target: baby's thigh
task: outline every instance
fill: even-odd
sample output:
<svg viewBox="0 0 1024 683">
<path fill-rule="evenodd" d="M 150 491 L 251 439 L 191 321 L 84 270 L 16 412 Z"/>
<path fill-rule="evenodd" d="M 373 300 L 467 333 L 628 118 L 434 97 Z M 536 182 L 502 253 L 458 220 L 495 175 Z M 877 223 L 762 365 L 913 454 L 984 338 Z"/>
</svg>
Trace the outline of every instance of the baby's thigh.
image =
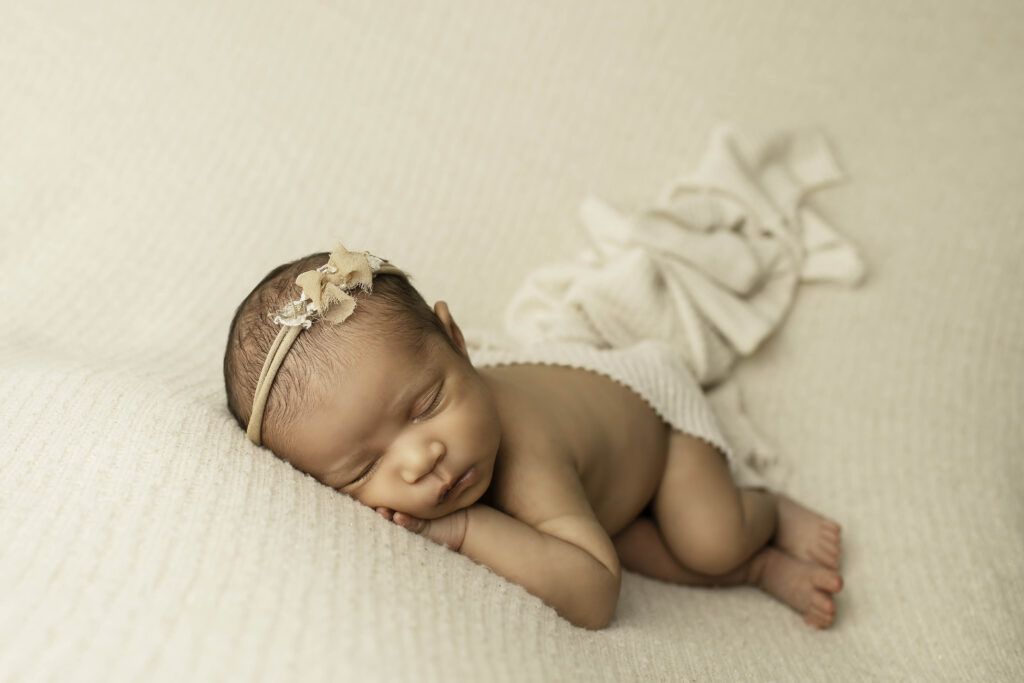
<svg viewBox="0 0 1024 683">
<path fill-rule="evenodd" d="M 708 530 L 743 522 L 740 495 L 733 481 L 726 458 L 716 447 L 697 437 L 674 430 L 670 433 L 665 469 L 651 508 L 653 515 L 670 546 L 684 543 L 689 539 L 706 534 Z"/>
<path fill-rule="evenodd" d="M 687 489 L 697 485 L 707 485 L 720 486 L 730 489 L 735 489 L 726 457 L 719 449 L 704 439 L 673 429 L 669 433 L 665 466 L 662 478 L 662 484 Z"/>
</svg>

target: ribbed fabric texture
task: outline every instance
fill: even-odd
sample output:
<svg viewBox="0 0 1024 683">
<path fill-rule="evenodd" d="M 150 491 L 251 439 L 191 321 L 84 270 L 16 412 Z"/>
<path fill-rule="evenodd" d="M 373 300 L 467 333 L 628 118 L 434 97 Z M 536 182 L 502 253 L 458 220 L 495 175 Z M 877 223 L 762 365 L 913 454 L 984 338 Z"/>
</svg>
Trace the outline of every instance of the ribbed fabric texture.
<svg viewBox="0 0 1024 683">
<path fill-rule="evenodd" d="M 1024 679 L 1024 426 L 1024 224 L 1024 71 L 1020 67 L 1021 3 L 757 1 L 524 2 L 313 0 L 0 0 L 0 658 L 0 681 L 984 681 Z M 866 256 L 871 274 L 862 290 L 802 286 L 782 330 L 735 370 L 751 417 L 779 447 L 789 492 L 844 524 L 846 583 L 834 629 L 819 634 L 758 590 L 692 590 L 626 574 L 614 622 L 599 634 L 573 628 L 525 591 L 466 559 L 391 525 L 250 444 L 225 408 L 220 365 L 229 322 L 240 300 L 273 266 L 336 244 L 372 251 L 412 273 L 428 301 L 445 299 L 462 328 L 497 329 L 511 294 L 535 265 L 570 258 L 586 243 L 575 210 L 588 194 L 633 209 L 697 161 L 715 124 L 725 119 L 744 131 L 822 130 L 834 144 L 850 182 L 814 201 Z"/>
</svg>

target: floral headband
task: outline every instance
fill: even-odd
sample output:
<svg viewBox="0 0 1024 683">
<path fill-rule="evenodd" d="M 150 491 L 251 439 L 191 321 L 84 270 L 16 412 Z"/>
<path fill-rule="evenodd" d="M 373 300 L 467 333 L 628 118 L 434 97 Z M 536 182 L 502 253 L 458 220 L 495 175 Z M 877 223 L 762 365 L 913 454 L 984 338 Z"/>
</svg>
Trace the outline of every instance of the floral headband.
<svg viewBox="0 0 1024 683">
<path fill-rule="evenodd" d="M 404 271 L 367 252 L 350 252 L 339 242 L 324 266 L 300 274 L 295 281 L 302 291 L 302 297 L 289 303 L 270 315 L 274 323 L 282 326 L 268 353 L 255 390 L 252 410 L 247 429 L 247 436 L 254 444 L 261 445 L 261 428 L 268 395 L 277 373 L 286 355 L 300 332 L 321 319 L 333 324 L 340 324 L 350 316 L 356 307 L 356 299 L 349 293 L 357 288 L 367 292 L 372 292 L 373 277 L 378 274 L 394 274 L 408 277 Z"/>
</svg>

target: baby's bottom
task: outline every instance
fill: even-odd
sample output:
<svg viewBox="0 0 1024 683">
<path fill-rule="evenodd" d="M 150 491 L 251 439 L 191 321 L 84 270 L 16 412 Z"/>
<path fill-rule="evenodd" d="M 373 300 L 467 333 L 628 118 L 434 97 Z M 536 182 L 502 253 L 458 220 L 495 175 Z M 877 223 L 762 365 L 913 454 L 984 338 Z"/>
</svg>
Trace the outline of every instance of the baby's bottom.
<svg viewBox="0 0 1024 683">
<path fill-rule="evenodd" d="M 831 596 L 841 588 L 841 578 L 835 570 L 839 567 L 839 525 L 785 497 L 761 490 L 736 488 L 722 454 L 702 440 L 674 431 L 670 440 L 665 472 L 651 506 L 653 517 L 640 517 L 614 539 L 624 567 L 655 578 L 689 585 L 704 586 L 756 584 L 803 614 L 807 622 L 820 628 L 827 626 L 834 620 L 835 605 Z"/>
</svg>

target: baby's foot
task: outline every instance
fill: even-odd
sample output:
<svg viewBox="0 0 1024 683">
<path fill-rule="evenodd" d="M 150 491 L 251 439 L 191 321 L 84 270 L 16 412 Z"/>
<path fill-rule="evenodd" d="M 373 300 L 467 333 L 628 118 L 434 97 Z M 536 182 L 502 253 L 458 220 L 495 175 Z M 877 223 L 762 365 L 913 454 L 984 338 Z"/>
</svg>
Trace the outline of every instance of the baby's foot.
<svg viewBox="0 0 1024 683">
<path fill-rule="evenodd" d="M 778 495 L 778 523 L 774 544 L 801 560 L 812 561 L 831 569 L 838 569 L 840 565 L 840 528 L 837 523 L 818 514 L 785 496 Z"/>
<path fill-rule="evenodd" d="M 822 629 L 831 625 L 835 617 L 835 603 L 832 596 L 842 589 L 842 578 L 838 573 L 810 562 L 799 560 L 773 547 L 765 547 L 754 559 L 751 565 L 751 582 L 803 615 L 805 622 L 816 628 Z"/>
</svg>

